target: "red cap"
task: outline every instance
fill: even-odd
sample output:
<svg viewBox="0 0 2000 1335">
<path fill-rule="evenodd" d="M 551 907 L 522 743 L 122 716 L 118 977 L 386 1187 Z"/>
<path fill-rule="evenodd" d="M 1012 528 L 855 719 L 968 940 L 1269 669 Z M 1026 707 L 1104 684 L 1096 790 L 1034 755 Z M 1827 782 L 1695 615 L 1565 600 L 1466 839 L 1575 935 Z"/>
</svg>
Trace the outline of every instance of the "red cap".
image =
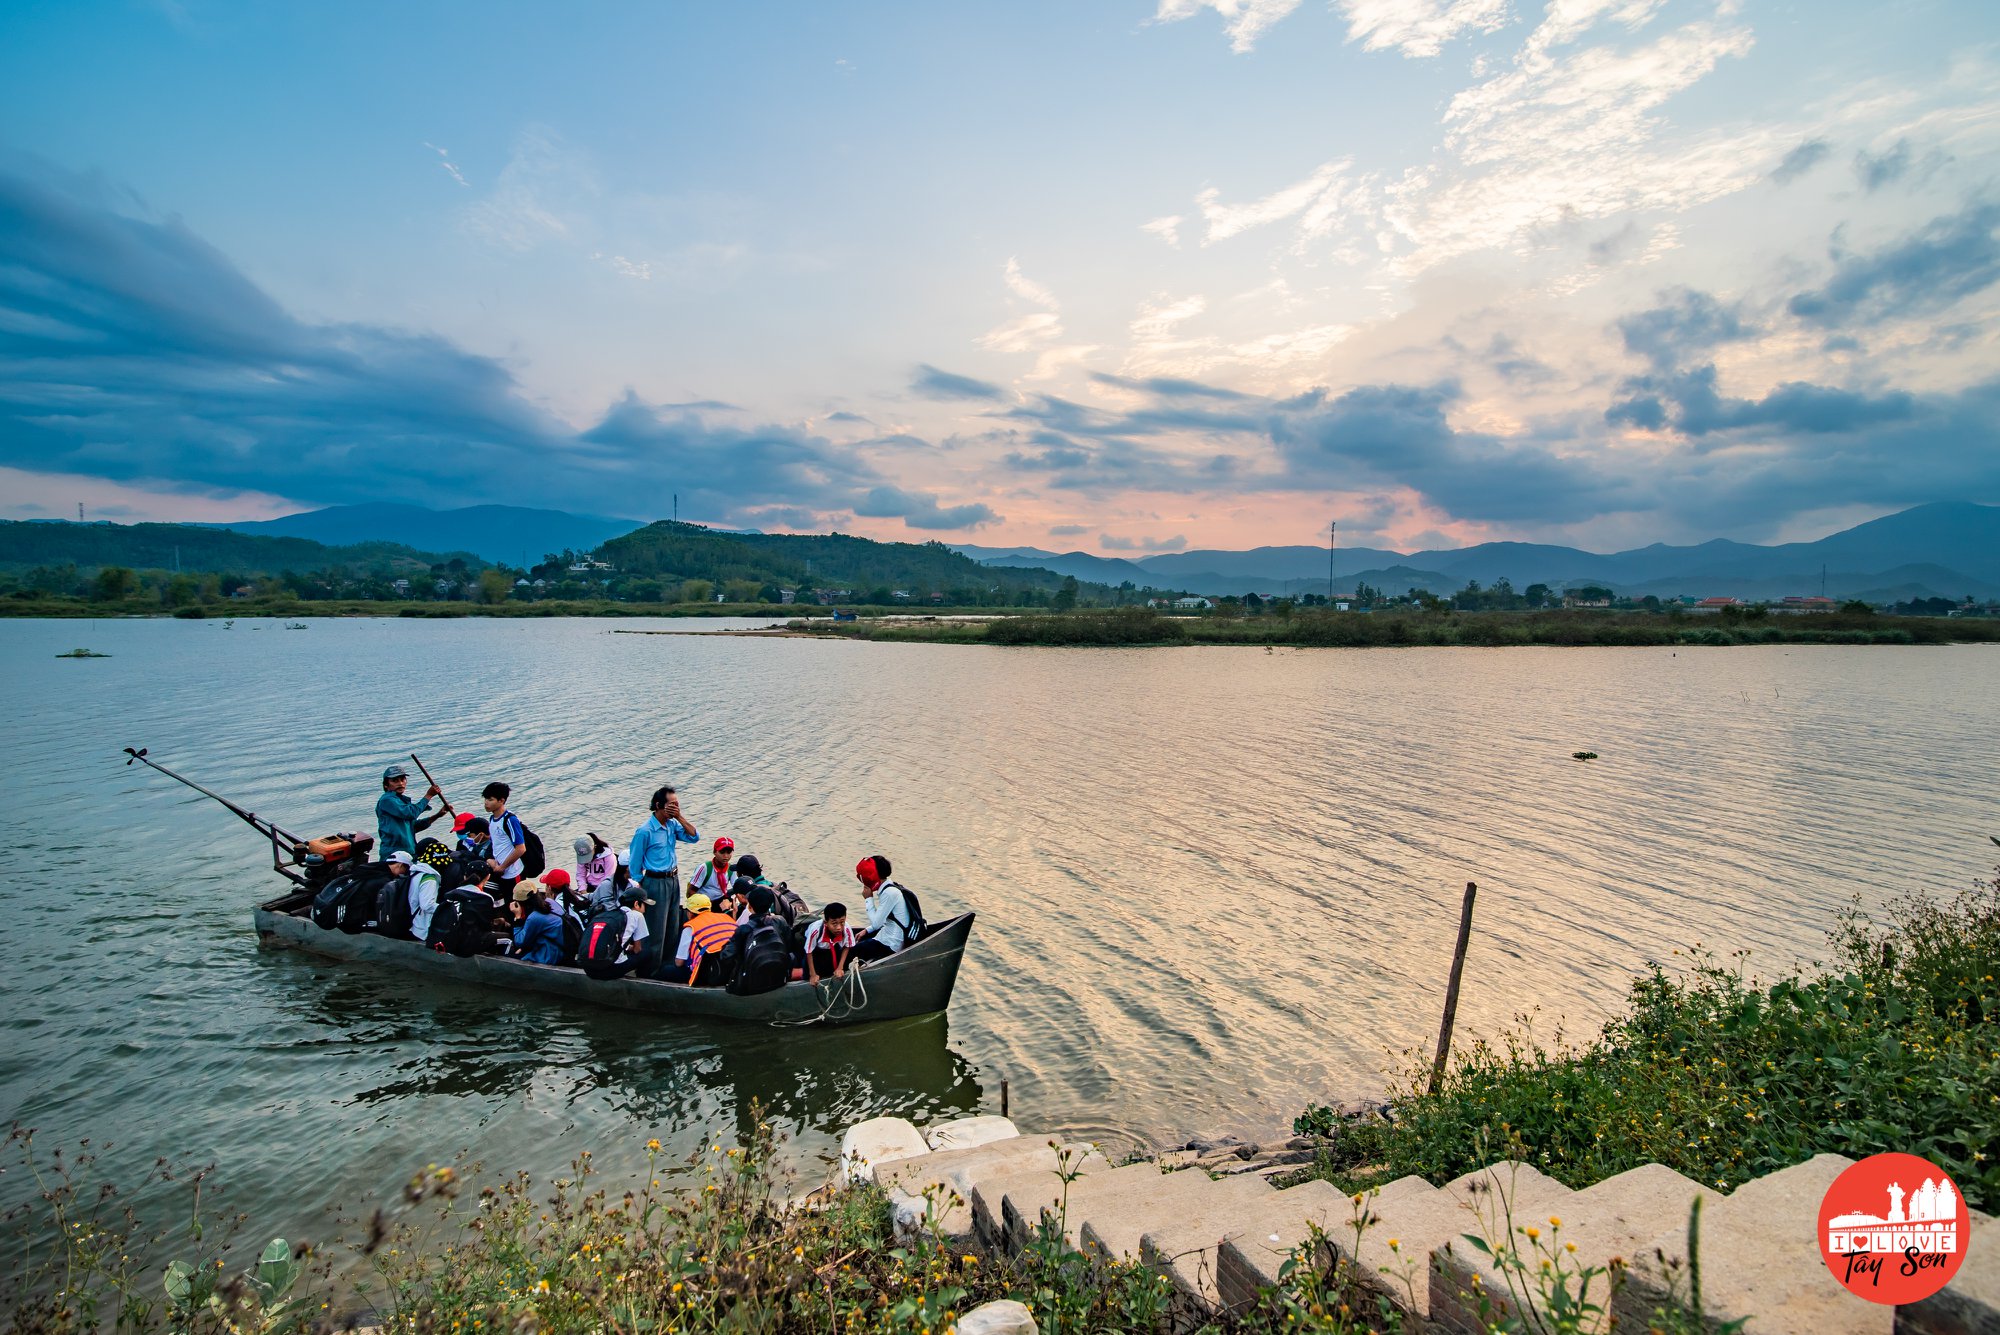
<svg viewBox="0 0 2000 1335">
<path fill-rule="evenodd" d="M 471 813 L 460 813 L 454 818 L 453 833 L 462 833 L 474 817 Z"/>
<path fill-rule="evenodd" d="M 735 843 L 733 839 L 727 836 L 723 836 L 716 839 L 713 846 L 715 852 L 734 851 Z"/>
<path fill-rule="evenodd" d="M 568 887 L 571 883 L 571 877 L 567 870 L 560 868 L 552 868 L 545 872 L 539 879 L 542 884 L 552 887 Z"/>
<path fill-rule="evenodd" d="M 872 856 L 861 859 L 856 866 L 856 876 L 866 881 L 880 880 L 875 860 Z"/>
</svg>

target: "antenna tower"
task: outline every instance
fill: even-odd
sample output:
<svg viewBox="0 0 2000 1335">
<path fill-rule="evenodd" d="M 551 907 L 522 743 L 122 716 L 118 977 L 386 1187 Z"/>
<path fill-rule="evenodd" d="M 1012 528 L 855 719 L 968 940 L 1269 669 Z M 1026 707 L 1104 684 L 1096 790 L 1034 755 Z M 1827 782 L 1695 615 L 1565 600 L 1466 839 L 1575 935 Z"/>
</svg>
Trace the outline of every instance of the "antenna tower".
<svg viewBox="0 0 2000 1335">
<path fill-rule="evenodd" d="M 1335 571 L 1335 555 L 1337 532 L 1337 521 L 1330 521 L 1329 534 L 1329 567 L 1328 604 L 1329 608 L 1333 607 L 1334 597 Z"/>
</svg>

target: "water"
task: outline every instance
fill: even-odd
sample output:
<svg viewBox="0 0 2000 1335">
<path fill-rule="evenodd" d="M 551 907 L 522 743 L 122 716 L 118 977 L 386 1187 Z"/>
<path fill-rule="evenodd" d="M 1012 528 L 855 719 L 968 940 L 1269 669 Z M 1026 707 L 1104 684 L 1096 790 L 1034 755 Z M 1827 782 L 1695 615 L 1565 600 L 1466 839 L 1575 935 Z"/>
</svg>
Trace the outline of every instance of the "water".
<svg viewBox="0 0 2000 1335">
<path fill-rule="evenodd" d="M 680 1152 L 741 1131 L 757 1099 L 808 1164 L 852 1121 L 883 1111 L 925 1119 L 997 1109 L 1002 1079 L 1029 1127 L 1162 1145 L 1202 1131 L 1273 1132 L 1310 1100 L 1370 1093 L 1395 1053 L 1432 1038 L 1464 881 L 1481 884 L 1459 1032 L 1489 1032 L 1529 1007 L 1583 1032 L 1617 1007 L 1633 970 L 1697 940 L 1771 974 L 1813 954 L 1844 904 L 1960 885 L 1990 865 L 2000 654 L 1989 648 L 1005 650 L 613 632 L 713 629 L 730 623 L 316 620 L 304 631 L 242 621 L 0 622 L 8 702 L 0 737 L 14 773 L 0 861 L 11 910 L 0 921 L 0 1112 L 53 1138 L 110 1140 L 121 1165 L 165 1155 L 217 1163 L 234 1205 L 289 1236 L 323 1236 L 332 1207 L 389 1197 L 414 1169 L 463 1149 L 492 1165 L 553 1175 L 585 1148 L 610 1175 L 638 1172 L 649 1136 Z M 124 745 L 147 745 L 158 759 L 304 834 L 369 827 L 380 768 L 416 749 L 461 806 L 499 777 L 557 858 L 587 828 L 623 845 L 656 784 L 672 780 L 705 837 L 727 833 L 815 903 L 856 896 L 850 867 L 863 853 L 887 853 L 936 918 L 969 907 L 981 915 L 949 1016 L 852 1030 L 789 1032 L 642 1017 L 257 949 L 248 910 L 274 888 L 264 845 L 222 809 L 119 756 Z M 112 658 L 57 660 L 80 643 Z"/>
</svg>

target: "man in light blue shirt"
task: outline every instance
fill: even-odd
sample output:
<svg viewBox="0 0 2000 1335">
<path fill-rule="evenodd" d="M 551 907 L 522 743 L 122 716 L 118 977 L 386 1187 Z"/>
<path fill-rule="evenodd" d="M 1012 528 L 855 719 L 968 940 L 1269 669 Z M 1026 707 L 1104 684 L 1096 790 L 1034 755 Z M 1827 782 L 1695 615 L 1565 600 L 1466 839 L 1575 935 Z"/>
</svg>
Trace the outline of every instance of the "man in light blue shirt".
<svg viewBox="0 0 2000 1335">
<path fill-rule="evenodd" d="M 691 821 L 681 812 L 674 787 L 664 785 L 651 796 L 651 817 L 633 833 L 628 859 L 630 875 L 641 884 L 652 904 L 647 909 L 647 937 L 643 948 L 646 954 L 635 972 L 642 977 L 658 976 L 671 966 L 670 953 L 682 930 L 684 913 L 678 874 L 678 844 L 696 842 L 699 836 Z"/>
</svg>

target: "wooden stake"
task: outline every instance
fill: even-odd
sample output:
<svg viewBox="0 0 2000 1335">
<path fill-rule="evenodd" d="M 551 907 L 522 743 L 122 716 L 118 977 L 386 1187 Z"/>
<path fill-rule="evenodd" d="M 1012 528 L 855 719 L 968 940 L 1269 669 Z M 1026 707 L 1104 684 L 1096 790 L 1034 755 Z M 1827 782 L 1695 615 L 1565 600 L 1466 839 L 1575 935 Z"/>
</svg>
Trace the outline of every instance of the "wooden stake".
<svg viewBox="0 0 2000 1335">
<path fill-rule="evenodd" d="M 1005 1117 L 1009 1116 L 1009 1081 L 1003 1077 L 1001 1088 L 1001 1116 Z"/>
<path fill-rule="evenodd" d="M 1436 1055 L 1429 1087 L 1430 1094 L 1438 1093 L 1445 1072 L 1460 989 L 1463 967 L 1468 945 L 1477 885 L 1468 881 L 1465 890 L 1458 933 L 1451 967 Z"/>
</svg>

